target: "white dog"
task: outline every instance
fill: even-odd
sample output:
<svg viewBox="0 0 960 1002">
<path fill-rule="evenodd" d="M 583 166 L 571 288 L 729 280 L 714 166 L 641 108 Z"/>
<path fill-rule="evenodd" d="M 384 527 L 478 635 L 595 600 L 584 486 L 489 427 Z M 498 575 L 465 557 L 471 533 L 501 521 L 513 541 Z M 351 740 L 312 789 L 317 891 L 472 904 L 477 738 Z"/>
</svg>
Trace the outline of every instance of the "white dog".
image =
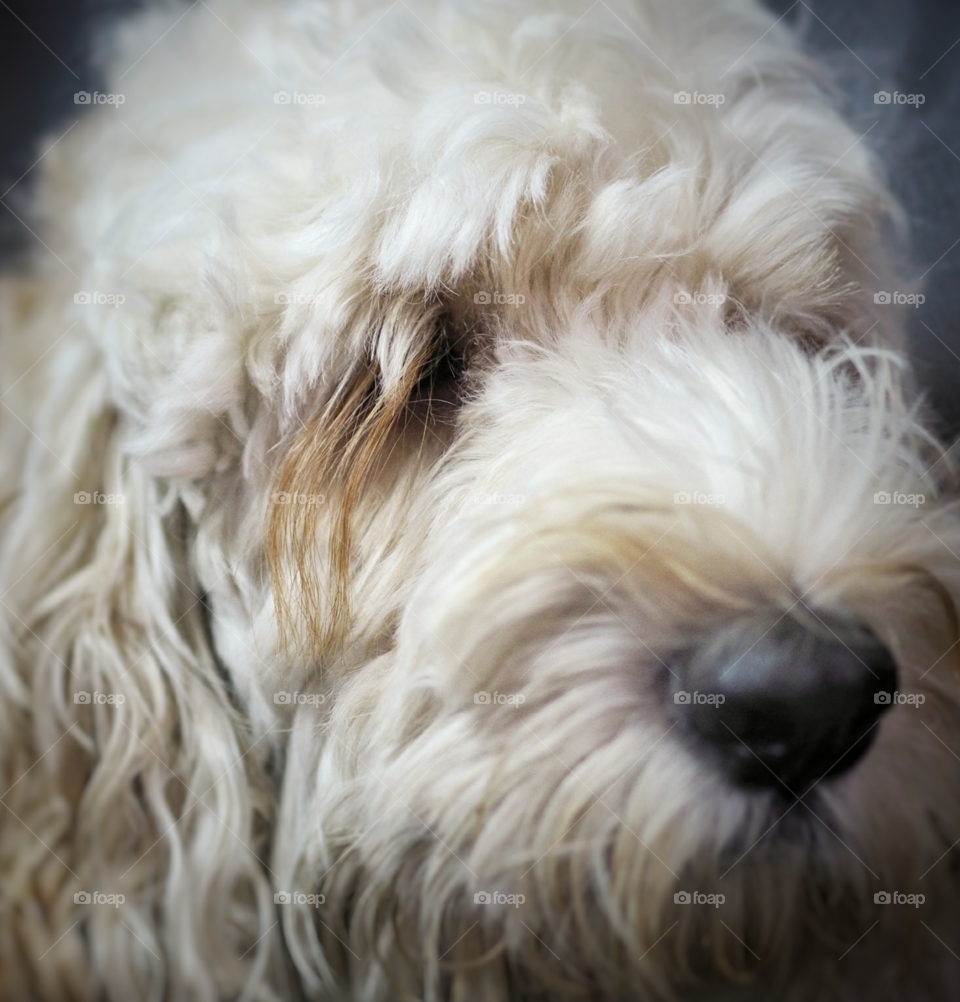
<svg viewBox="0 0 960 1002">
<path fill-rule="evenodd" d="M 751 0 L 326 0 L 201 0 L 149 10 L 120 27 L 104 50 L 105 90 L 77 97 L 79 123 L 45 153 L 29 225 L 44 247 L 2 285 L 2 644 L 0 648 L 0 996 L 4 1000 L 451 1000 L 942 1000 L 960 985 L 960 709 L 957 674 L 960 530 L 949 458 L 922 426 L 900 355 L 907 288 L 894 268 L 898 215 L 859 137 L 846 126 L 785 28 Z"/>
</svg>

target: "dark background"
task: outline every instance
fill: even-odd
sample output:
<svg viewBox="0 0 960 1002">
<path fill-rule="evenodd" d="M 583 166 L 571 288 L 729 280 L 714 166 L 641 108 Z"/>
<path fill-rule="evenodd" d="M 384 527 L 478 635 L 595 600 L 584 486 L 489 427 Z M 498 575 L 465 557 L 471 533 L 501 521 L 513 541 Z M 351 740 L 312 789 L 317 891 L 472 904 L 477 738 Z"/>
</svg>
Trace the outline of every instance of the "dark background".
<svg viewBox="0 0 960 1002">
<path fill-rule="evenodd" d="M 960 331 L 954 318 L 960 316 L 960 4 L 951 0 L 768 0 L 769 6 L 798 28 L 809 49 L 817 54 L 843 94 L 848 115 L 886 166 L 890 183 L 907 210 L 912 230 L 912 257 L 917 277 L 924 276 L 926 302 L 913 313 L 912 343 L 918 373 L 941 420 L 941 431 L 952 439 L 960 434 Z M 143 4 L 144 0 L 0 0 L 0 197 L 0 253 L 9 253 L 31 237 L 15 216 L 24 217 L 23 202 L 28 196 L 38 136 L 47 129 L 64 131 L 77 116 L 72 94 L 79 90 L 95 91 L 99 83 L 89 60 L 90 40 L 99 22 Z M 925 95 L 922 106 L 876 106 L 873 95 L 879 90 Z"/>
</svg>

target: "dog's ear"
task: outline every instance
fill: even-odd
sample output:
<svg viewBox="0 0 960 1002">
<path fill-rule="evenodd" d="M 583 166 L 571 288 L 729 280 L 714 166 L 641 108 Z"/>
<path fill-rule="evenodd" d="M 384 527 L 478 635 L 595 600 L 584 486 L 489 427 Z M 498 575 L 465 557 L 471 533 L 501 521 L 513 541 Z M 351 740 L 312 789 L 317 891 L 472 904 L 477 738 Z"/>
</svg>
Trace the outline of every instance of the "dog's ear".
<svg viewBox="0 0 960 1002">
<path fill-rule="evenodd" d="M 270 889 L 253 850 L 257 820 L 271 811 L 262 780 L 211 652 L 202 601 L 188 560 L 192 527 L 176 495 L 126 454 L 124 417 L 111 405 L 113 389 L 103 359 L 78 324 L 64 337 L 58 317 L 0 310 L 7 386 L 1 482 L 19 487 L 0 511 L 0 582 L 5 630 L 0 635 L 0 770 L 5 810 L 0 818 L 0 858 L 17 861 L 16 879 L 5 882 L 0 909 L 0 996 L 58 998 L 99 996 L 98 983 L 131 998 L 236 996 L 264 960 L 270 937 L 253 947 L 273 921 Z M 123 895 L 121 907 L 84 908 L 83 892 Z"/>
<path fill-rule="evenodd" d="M 411 415 L 410 406 L 418 388 L 451 353 L 449 329 L 443 304 L 397 299 L 382 307 L 368 327 L 357 356 L 327 391 L 290 440 L 276 475 L 275 493 L 289 502 L 272 505 L 268 535 L 268 547 L 281 637 L 317 653 L 334 649 L 344 641 L 350 625 L 349 595 L 351 572 L 356 559 L 355 540 L 370 486 L 384 469 L 397 442 L 396 433 Z M 298 494 L 323 498 L 323 504 L 288 503 Z"/>
</svg>

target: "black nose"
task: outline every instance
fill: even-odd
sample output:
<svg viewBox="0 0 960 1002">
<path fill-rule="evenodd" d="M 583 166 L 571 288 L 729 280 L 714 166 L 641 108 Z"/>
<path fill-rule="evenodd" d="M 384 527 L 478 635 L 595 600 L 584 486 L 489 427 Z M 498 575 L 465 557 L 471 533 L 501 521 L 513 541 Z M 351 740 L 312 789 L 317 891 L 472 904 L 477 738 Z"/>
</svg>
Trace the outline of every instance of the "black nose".
<svg viewBox="0 0 960 1002">
<path fill-rule="evenodd" d="M 890 694 L 896 690 L 897 670 L 891 654 L 872 631 L 856 624 L 842 623 L 803 611 L 803 623 L 794 615 L 745 620 L 722 631 L 709 640 L 673 657 L 671 709 L 687 734 L 740 784 L 772 787 L 800 796 L 821 778 L 835 776 L 852 767 L 870 747 L 880 714 L 890 706 Z"/>
</svg>

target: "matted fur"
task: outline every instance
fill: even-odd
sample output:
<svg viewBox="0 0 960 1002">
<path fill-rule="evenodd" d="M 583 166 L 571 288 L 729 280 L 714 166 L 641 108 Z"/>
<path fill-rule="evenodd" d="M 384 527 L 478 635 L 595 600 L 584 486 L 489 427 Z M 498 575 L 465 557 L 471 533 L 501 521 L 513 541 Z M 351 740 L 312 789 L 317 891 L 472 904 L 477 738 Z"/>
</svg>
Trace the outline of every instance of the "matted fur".
<svg viewBox="0 0 960 1002">
<path fill-rule="evenodd" d="M 749 0 L 567 2 L 217 0 L 155 7 L 119 26 L 104 49 L 105 89 L 126 102 L 94 109 L 44 157 L 30 221 L 46 246 L 0 284 L 0 595 L 0 999 L 333 1000 L 679 999 L 707 990 L 770 1000 L 942 999 L 957 982 L 960 708 L 957 687 L 960 528 L 953 465 L 923 426 L 902 362 L 903 316 L 874 293 L 906 287 L 891 264 L 899 216 L 859 138 L 844 123 L 783 25 Z M 661 690 L 669 652 L 735 618 L 850 614 L 874 628 L 898 658 L 901 689 L 927 699 L 885 715 L 874 746 L 858 767 L 788 808 L 772 794 L 736 789 L 672 733 Z M 925 893 L 924 909 L 875 906 L 877 890 Z M 723 909 L 673 904 L 683 888 L 726 895 Z M 924 494 L 923 507 L 874 505 L 876 491 Z M 76 491 L 124 495 L 123 505 L 73 504 Z M 524 896 L 522 907 L 476 904 L 480 891 Z M 725 497 L 717 507 L 675 504 L 678 491 Z M 522 706 L 477 703 L 480 691 L 524 695 Z M 80 891 L 124 895 L 121 906 L 76 902 Z M 82 290 L 125 298 L 120 306 L 75 303 Z M 724 103 L 678 105 L 677 93 L 723 94 Z M 124 695 L 121 704 L 75 703 L 80 692 Z M 277 904 L 278 891 L 324 898 Z"/>
</svg>

